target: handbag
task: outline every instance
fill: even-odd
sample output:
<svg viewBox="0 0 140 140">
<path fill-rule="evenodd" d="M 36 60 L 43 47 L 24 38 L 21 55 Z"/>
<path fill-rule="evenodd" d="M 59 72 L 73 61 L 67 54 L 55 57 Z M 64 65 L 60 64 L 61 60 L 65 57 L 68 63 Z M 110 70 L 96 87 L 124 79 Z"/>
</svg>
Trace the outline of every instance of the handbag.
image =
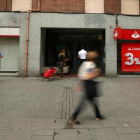
<svg viewBox="0 0 140 140">
<path fill-rule="evenodd" d="M 97 88 L 98 84 L 98 82 L 93 80 L 85 80 L 85 90 L 88 97 L 99 97 Z"/>
</svg>

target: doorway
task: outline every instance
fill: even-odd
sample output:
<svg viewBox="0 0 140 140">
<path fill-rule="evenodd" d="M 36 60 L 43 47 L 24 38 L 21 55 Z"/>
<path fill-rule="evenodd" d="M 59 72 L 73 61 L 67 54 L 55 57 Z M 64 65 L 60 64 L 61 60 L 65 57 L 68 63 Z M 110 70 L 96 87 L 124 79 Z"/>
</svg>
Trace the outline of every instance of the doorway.
<svg viewBox="0 0 140 140">
<path fill-rule="evenodd" d="M 104 76 L 105 72 L 105 65 L 104 61 L 105 55 L 104 51 L 105 41 L 105 29 L 48 29 L 42 28 L 41 30 L 42 34 L 41 43 L 42 41 L 41 50 L 41 67 L 51 67 L 49 66 L 56 67 L 57 65 L 57 57 L 60 51 L 60 50 L 64 49 L 66 52 L 66 58 L 70 59 L 69 60 L 67 63 L 67 64 L 70 68 L 70 73 L 77 73 L 77 71 L 79 67 L 80 61 L 79 63 L 78 53 L 83 45 L 86 51 L 97 51 L 99 54 L 99 59 L 96 65 L 102 69 L 102 73 Z"/>
<path fill-rule="evenodd" d="M 3 55 L 3 58 L 1 60 L 1 73 L 9 73 L 18 72 L 19 70 L 19 37 L 0 37 L 0 49 Z"/>
</svg>

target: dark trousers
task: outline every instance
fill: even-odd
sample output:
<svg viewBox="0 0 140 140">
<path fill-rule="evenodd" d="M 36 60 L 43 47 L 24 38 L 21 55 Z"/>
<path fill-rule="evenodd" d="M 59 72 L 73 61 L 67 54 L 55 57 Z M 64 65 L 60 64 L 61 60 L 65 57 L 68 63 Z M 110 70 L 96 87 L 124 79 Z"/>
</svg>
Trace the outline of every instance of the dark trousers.
<svg viewBox="0 0 140 140">
<path fill-rule="evenodd" d="M 80 66 L 83 62 L 87 59 L 80 59 Z"/>
<path fill-rule="evenodd" d="M 84 103 L 86 100 L 89 101 L 93 108 L 95 112 L 96 118 L 100 118 L 101 116 L 100 111 L 97 104 L 97 101 L 95 101 L 95 98 L 91 97 L 87 97 L 85 101 L 85 99 L 83 99 L 74 112 L 72 116 L 73 119 L 74 117 L 74 121 L 75 120 L 82 110 L 84 106 Z"/>
<path fill-rule="evenodd" d="M 59 62 L 58 65 L 58 66 L 60 70 L 60 76 L 63 77 L 63 62 Z"/>
</svg>

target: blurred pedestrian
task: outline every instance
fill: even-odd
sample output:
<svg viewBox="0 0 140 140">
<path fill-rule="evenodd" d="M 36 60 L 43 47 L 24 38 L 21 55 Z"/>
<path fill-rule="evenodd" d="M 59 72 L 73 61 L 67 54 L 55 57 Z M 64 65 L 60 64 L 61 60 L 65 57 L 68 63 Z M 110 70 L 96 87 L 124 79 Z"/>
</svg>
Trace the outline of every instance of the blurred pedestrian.
<svg viewBox="0 0 140 140">
<path fill-rule="evenodd" d="M 80 67 L 78 72 L 78 76 L 80 80 L 80 85 L 77 86 L 76 89 L 77 90 L 81 89 L 85 91 L 84 95 L 82 99 L 71 117 L 70 116 L 69 123 L 81 124 L 80 123 L 77 119 L 77 117 L 82 110 L 84 106 L 85 101 L 87 100 L 91 104 L 95 111 L 96 119 L 94 120 L 98 120 L 105 119 L 101 114 L 99 109 L 98 106 L 97 101 L 95 97 L 98 97 L 97 86 L 97 82 L 93 79 L 99 75 L 101 70 L 98 68 L 96 68 L 96 64 L 95 63 L 98 57 L 98 53 L 94 51 L 92 51 L 87 53 L 87 61 L 83 62 L 83 63 Z"/>
<path fill-rule="evenodd" d="M 0 52 L 0 71 L 1 69 L 1 59 L 3 56 L 1 50 Z"/>
<path fill-rule="evenodd" d="M 60 79 L 63 79 L 63 68 L 65 64 L 65 50 L 61 50 L 61 51 L 58 56 L 58 67 L 60 71 Z"/>
<path fill-rule="evenodd" d="M 83 47 L 80 48 L 82 49 L 78 52 L 78 56 L 80 60 L 80 66 L 86 59 L 87 51 L 83 49 L 85 48 Z"/>
</svg>

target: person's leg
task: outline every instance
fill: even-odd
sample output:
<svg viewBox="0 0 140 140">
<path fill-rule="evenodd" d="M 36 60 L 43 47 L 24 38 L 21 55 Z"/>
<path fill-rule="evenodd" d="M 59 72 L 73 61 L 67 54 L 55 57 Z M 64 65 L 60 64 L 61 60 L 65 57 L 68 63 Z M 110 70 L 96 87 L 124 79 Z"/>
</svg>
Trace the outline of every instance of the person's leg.
<svg viewBox="0 0 140 140">
<path fill-rule="evenodd" d="M 63 76 L 63 62 L 60 62 L 60 75 L 62 79 Z"/>
<path fill-rule="evenodd" d="M 82 111 L 85 100 L 85 96 L 84 95 L 81 99 L 81 100 L 76 108 L 74 112 L 70 118 L 70 121 L 77 122 L 79 122 L 76 124 L 81 124 L 79 123 L 81 122 L 77 121 L 77 118 L 81 111 Z"/>
<path fill-rule="evenodd" d="M 82 59 L 80 59 L 80 66 L 82 63 Z"/>
<path fill-rule="evenodd" d="M 92 97 L 88 97 L 87 99 L 90 103 L 94 109 L 95 110 L 96 120 L 98 117 L 98 119 L 102 118 L 102 116 L 98 107 L 97 100 L 96 99 Z"/>
<path fill-rule="evenodd" d="M 97 114 L 96 117 L 96 121 L 103 120 L 105 119 L 105 117 L 101 115 L 98 105 L 97 99 L 93 98 L 94 105 L 96 114 Z"/>
<path fill-rule="evenodd" d="M 85 87 L 86 91 L 87 99 L 90 103 L 94 109 L 95 111 L 96 119 L 99 118 L 97 119 L 102 118 L 102 116 L 98 107 L 98 104 L 96 98 L 93 96 L 97 96 L 95 95 L 97 94 L 95 88 L 96 90 L 96 85 L 93 84 L 92 81 L 87 80 L 86 82 L 85 80 Z"/>
</svg>

